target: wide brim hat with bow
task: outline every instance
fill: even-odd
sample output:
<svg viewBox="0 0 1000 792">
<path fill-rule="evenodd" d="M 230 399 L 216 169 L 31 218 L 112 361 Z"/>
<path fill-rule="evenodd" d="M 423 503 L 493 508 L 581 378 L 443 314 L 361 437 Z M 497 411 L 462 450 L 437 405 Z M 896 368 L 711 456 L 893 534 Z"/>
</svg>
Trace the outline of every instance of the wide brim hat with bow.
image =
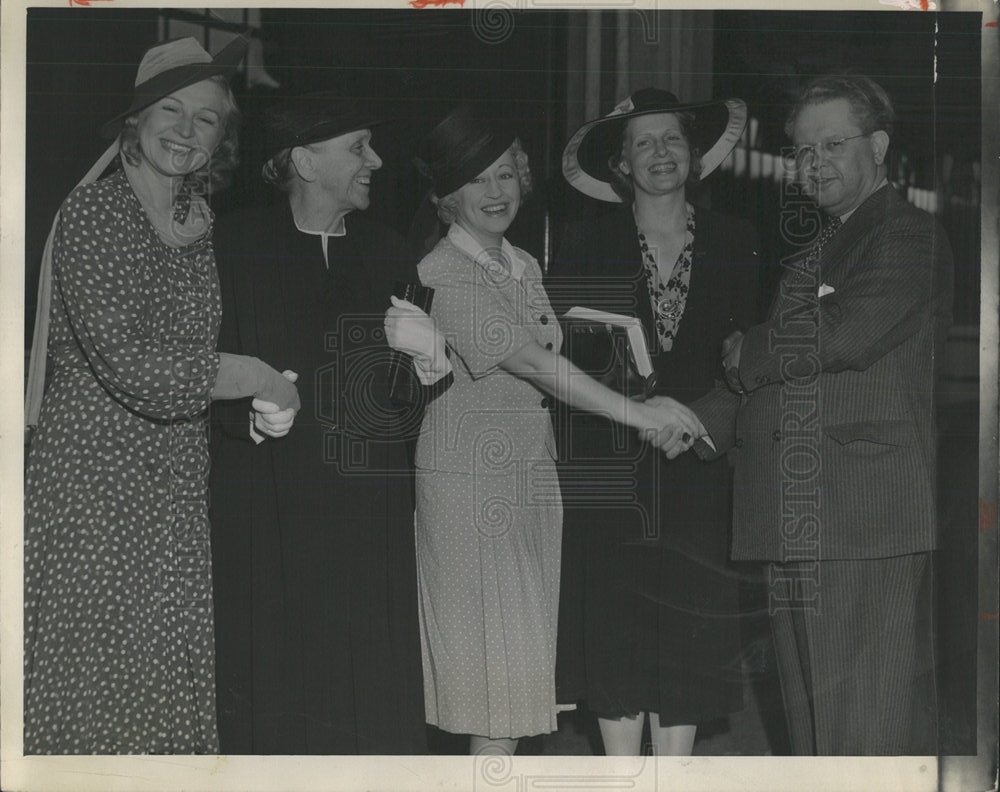
<svg viewBox="0 0 1000 792">
<path fill-rule="evenodd" d="M 148 107 L 164 97 L 180 89 L 217 75 L 229 75 L 237 69 L 247 50 L 248 38 L 242 34 L 229 43 L 213 57 L 192 37 L 179 38 L 155 45 L 144 52 L 137 71 L 133 99 L 128 109 L 105 124 L 101 130 L 102 136 L 109 139 L 116 137 L 121 130 L 124 120 L 131 115 Z"/>
<path fill-rule="evenodd" d="M 702 180 L 722 163 L 739 141 L 747 121 L 746 103 L 739 99 L 715 100 L 707 102 L 681 103 L 673 93 L 655 88 L 646 88 L 635 92 L 622 101 L 606 116 L 585 123 L 572 135 L 564 150 L 562 164 L 564 177 L 576 189 L 589 197 L 608 202 L 622 202 L 622 198 L 611 188 L 611 161 L 620 151 L 623 130 L 629 119 L 637 116 L 659 113 L 690 113 L 695 117 L 693 147 L 701 150 Z"/>
<path fill-rule="evenodd" d="M 100 131 L 108 139 L 118 137 L 126 118 L 178 90 L 216 75 L 227 75 L 235 71 L 247 51 L 248 41 L 247 35 L 240 35 L 222 49 L 214 58 L 192 37 L 181 38 L 154 45 L 143 54 L 136 76 L 133 101 L 126 111 L 105 124 Z M 52 287 L 52 249 L 59 216 L 57 212 L 46 241 L 40 266 L 36 314 L 26 387 L 25 405 L 26 443 L 31 430 L 38 422 L 45 387 Z M 76 187 L 95 182 L 119 154 L 119 143 L 116 139 L 107 148 Z"/>
<path fill-rule="evenodd" d="M 498 159 L 514 142 L 517 133 L 503 120 L 503 114 L 497 109 L 464 104 L 456 107 L 425 136 L 413 161 L 420 172 L 432 181 L 434 194 L 439 198 L 449 195 L 468 183 Z"/>
</svg>

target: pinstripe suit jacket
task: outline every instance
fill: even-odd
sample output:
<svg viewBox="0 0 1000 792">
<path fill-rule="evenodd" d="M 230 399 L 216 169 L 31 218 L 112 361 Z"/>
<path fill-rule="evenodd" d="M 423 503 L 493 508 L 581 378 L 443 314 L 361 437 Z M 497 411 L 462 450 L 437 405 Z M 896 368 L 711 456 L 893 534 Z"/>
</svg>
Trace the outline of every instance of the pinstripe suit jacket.
<svg viewBox="0 0 1000 792">
<path fill-rule="evenodd" d="M 722 452 L 728 451 L 735 470 L 733 559 L 779 561 L 879 558 L 934 549 L 936 543 L 935 480 L 934 364 L 949 324 L 952 288 L 951 251 L 943 232 L 932 216 L 909 205 L 888 185 L 876 191 L 857 209 L 824 248 L 818 264 L 786 271 L 766 321 L 749 329 L 743 340 L 739 373 L 747 393 L 741 397 L 719 387 L 692 405 Z"/>
</svg>

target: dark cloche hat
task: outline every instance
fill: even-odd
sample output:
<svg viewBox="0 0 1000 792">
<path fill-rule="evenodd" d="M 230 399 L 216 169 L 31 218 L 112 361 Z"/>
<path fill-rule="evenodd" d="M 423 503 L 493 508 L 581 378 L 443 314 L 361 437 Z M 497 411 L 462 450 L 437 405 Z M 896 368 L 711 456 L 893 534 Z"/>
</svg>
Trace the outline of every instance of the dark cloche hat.
<svg viewBox="0 0 1000 792">
<path fill-rule="evenodd" d="M 414 162 L 421 173 L 433 182 L 434 194 L 440 198 L 448 195 L 463 186 L 494 162 L 509 148 L 515 138 L 515 133 L 502 119 L 498 112 L 461 104 L 454 109 L 426 135 L 420 146 Z"/>
<path fill-rule="evenodd" d="M 681 103 L 673 93 L 655 88 L 644 88 L 633 93 L 617 105 L 607 116 L 584 123 L 569 140 L 563 154 L 563 173 L 568 182 L 579 191 L 591 197 L 608 202 L 622 202 L 610 185 L 609 160 L 618 153 L 624 126 L 630 118 L 646 114 L 687 112 L 695 115 L 695 139 L 690 143 L 701 150 L 702 179 L 722 163 L 738 142 L 747 121 L 747 106 L 740 98 L 693 103 Z"/>
<path fill-rule="evenodd" d="M 105 138 L 114 138 L 120 131 L 125 118 L 149 106 L 171 93 L 216 75 L 228 75 L 235 71 L 247 51 L 248 39 L 244 34 L 235 38 L 213 57 L 192 37 L 179 38 L 155 45 L 146 50 L 140 62 L 136 75 L 133 101 L 126 111 L 105 124 L 100 131 Z"/>
<path fill-rule="evenodd" d="M 379 123 L 370 109 L 362 105 L 358 101 L 331 90 L 326 90 L 302 95 L 284 100 L 268 109 L 263 118 L 265 138 L 265 162 L 285 149 L 323 141 L 362 129 L 370 129 Z"/>
</svg>

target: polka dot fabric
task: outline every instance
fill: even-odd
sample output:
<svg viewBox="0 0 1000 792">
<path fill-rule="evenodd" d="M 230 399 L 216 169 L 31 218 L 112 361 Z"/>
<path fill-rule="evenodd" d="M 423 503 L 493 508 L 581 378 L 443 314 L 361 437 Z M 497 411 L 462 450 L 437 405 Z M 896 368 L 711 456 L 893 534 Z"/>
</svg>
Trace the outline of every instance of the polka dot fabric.
<svg viewBox="0 0 1000 792">
<path fill-rule="evenodd" d="M 558 710 L 554 683 L 561 552 L 562 507 L 554 459 L 555 445 L 547 398 L 530 384 L 504 371 L 498 364 L 529 342 L 558 349 L 562 335 L 542 285 L 539 264 L 524 251 L 513 249 L 526 265 L 520 281 L 490 266 L 490 259 L 472 258 L 445 237 L 419 265 L 420 280 L 436 290 L 431 313 L 453 352 L 454 383 L 427 407 L 416 453 L 416 545 L 426 721 L 446 731 L 498 738 L 517 738 L 556 731 Z"/>
<path fill-rule="evenodd" d="M 218 367 L 215 349 L 220 311 L 218 281 L 209 237 L 177 249 L 162 243 L 121 171 L 109 178 L 73 191 L 62 208 L 52 251 L 55 283 L 49 350 L 51 376 L 28 460 L 25 487 L 25 650 L 24 750 L 26 754 L 176 754 L 217 752 L 210 558 L 206 489 L 208 462 L 205 416 Z"/>
</svg>

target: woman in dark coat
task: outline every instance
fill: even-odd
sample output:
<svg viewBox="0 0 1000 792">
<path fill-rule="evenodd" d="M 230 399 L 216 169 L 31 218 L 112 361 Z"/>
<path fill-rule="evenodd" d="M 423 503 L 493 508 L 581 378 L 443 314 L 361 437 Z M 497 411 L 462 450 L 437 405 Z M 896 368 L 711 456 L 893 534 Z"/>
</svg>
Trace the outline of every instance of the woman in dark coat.
<svg viewBox="0 0 1000 792">
<path fill-rule="evenodd" d="M 408 443 L 417 436 L 423 404 L 399 405 L 390 401 L 385 316 L 395 281 L 417 283 L 415 263 L 393 230 L 364 218 L 371 178 L 382 162 L 370 145 L 373 120 L 347 99 L 318 93 L 288 101 L 265 117 L 270 156 L 263 175 L 285 193 L 275 205 L 243 212 L 220 221 L 216 239 L 223 307 L 220 349 L 256 355 L 274 354 L 297 374 L 304 407 L 288 436 L 251 438 L 251 420 L 267 435 L 270 416 L 252 412 L 250 403 L 217 414 L 212 451 L 212 522 L 215 556 L 220 738 L 224 752 L 279 754 L 405 754 L 426 752 L 414 542 L 412 471 Z M 430 398 L 435 388 L 426 386 L 420 398 Z"/>
<path fill-rule="evenodd" d="M 583 700 L 598 717 L 607 754 L 639 754 L 644 714 L 649 713 L 653 742 L 659 754 L 690 754 L 697 725 L 742 708 L 737 579 L 726 563 L 730 508 L 730 473 L 724 460 L 706 465 L 691 453 L 669 461 L 602 419 L 571 412 L 559 415 L 560 475 L 566 510 L 557 675 L 560 702 Z M 638 317 L 643 324 L 657 379 L 654 392 L 687 403 L 707 392 L 722 375 L 720 351 L 727 336 L 754 323 L 757 312 L 758 253 L 755 231 L 743 221 L 690 205 L 685 187 L 721 163 L 738 139 L 746 117 L 742 101 L 685 106 L 664 90 L 647 89 L 634 93 L 609 116 L 584 125 L 567 145 L 563 170 L 570 183 L 587 195 L 622 204 L 601 217 L 569 225 L 546 285 L 559 314 L 576 305 Z"/>
</svg>

